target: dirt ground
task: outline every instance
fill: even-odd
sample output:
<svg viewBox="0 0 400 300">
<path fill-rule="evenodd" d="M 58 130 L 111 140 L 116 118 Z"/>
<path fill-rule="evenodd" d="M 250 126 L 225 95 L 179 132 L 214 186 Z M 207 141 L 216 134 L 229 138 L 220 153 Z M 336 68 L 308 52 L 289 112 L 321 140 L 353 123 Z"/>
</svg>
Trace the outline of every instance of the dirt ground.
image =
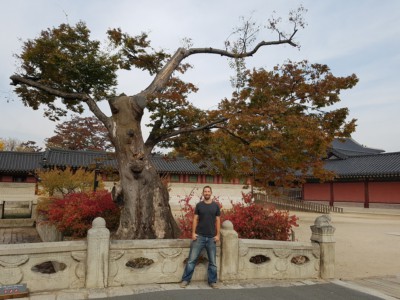
<svg viewBox="0 0 400 300">
<path fill-rule="evenodd" d="M 359 209 L 359 212 L 355 211 L 346 212 L 342 214 L 336 213 L 331 213 L 332 224 L 336 229 L 335 234 L 336 246 L 335 250 L 336 254 L 335 274 L 335 278 L 342 279 L 351 279 L 378 276 L 395 275 L 400 275 L 400 210 L 396 209 L 391 212 L 387 210 L 372 210 L 365 214 L 365 209 Z M 309 241 L 311 236 L 311 231 L 310 226 L 314 224 L 314 219 L 322 214 L 315 213 L 296 212 L 290 213 L 300 217 L 298 222 L 300 226 L 294 229 L 296 241 Z"/>
</svg>

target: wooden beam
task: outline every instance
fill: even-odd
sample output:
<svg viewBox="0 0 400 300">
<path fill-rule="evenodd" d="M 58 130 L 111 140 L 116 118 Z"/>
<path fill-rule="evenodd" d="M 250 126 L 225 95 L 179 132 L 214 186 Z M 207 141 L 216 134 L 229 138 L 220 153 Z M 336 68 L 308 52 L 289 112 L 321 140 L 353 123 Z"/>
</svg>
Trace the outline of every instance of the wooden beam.
<svg viewBox="0 0 400 300">
<path fill-rule="evenodd" d="M 365 178 L 364 185 L 364 208 L 369 208 L 369 179 L 367 178 Z"/>
<path fill-rule="evenodd" d="M 334 206 L 334 200 L 335 202 L 334 195 L 334 182 L 330 182 L 330 200 L 329 204 L 331 207 Z"/>
</svg>

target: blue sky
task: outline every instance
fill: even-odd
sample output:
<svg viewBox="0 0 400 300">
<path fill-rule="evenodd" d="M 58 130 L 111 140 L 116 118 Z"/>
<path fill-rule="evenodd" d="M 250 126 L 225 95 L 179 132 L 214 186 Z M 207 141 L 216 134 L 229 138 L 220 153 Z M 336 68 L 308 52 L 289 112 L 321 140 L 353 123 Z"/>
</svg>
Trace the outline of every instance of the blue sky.
<svg viewBox="0 0 400 300">
<path fill-rule="evenodd" d="M 399 93 L 400 75 L 400 1 L 394 0 L 303 0 L 249 0 L 245 1 L 227 0 L 213 1 L 161 0 L 145 1 L 95 0 L 15 0 L 3 5 L 0 11 L 1 37 L 0 58 L 0 103 L 1 107 L 0 138 L 17 138 L 22 141 L 33 140 L 42 145 L 45 138 L 52 136 L 56 125 L 42 116 L 43 110 L 34 111 L 25 107 L 12 91 L 9 78 L 16 70 L 13 54 L 20 52 L 21 40 L 36 37 L 41 30 L 67 22 L 73 24 L 80 20 L 85 21 L 91 30 L 94 38 L 104 41 L 106 29 L 117 27 L 134 35 L 143 31 L 148 32 L 155 47 L 173 51 L 180 46 L 182 38 L 191 37 L 196 47 L 212 47 L 221 48 L 234 27 L 239 24 L 239 17 L 253 15 L 253 19 L 261 23 L 265 22 L 275 10 L 278 16 L 286 17 L 288 11 L 302 5 L 309 10 L 305 16 L 308 26 L 298 33 L 296 40 L 302 45 L 300 51 L 287 46 L 263 48 L 256 56 L 248 60 L 248 67 L 261 67 L 270 68 L 289 59 L 295 61 L 306 59 L 312 62 L 328 64 L 335 76 L 346 76 L 354 73 L 361 79 L 356 87 L 342 94 L 340 106 L 350 107 L 350 118 L 356 118 L 358 126 L 353 138 L 363 145 L 383 149 L 389 152 L 400 151 L 400 127 L 398 123 L 400 111 Z M 188 61 L 195 67 L 185 77 L 201 89 L 192 98 L 195 105 L 205 108 L 214 107 L 223 97 L 229 97 L 232 91 L 229 80 L 232 73 L 225 59 L 217 56 L 201 55 L 190 57 Z M 132 94 L 141 90 L 150 82 L 151 78 L 138 72 L 120 72 L 118 91 Z M 269 31 L 264 30 L 259 39 L 274 39 Z"/>
</svg>

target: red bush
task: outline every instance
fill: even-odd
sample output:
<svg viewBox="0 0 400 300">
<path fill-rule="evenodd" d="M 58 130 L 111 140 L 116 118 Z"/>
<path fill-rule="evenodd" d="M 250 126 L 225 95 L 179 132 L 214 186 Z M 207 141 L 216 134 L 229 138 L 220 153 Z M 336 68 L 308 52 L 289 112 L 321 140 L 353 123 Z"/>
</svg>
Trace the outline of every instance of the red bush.
<svg viewBox="0 0 400 300">
<path fill-rule="evenodd" d="M 97 217 L 103 217 L 106 221 L 107 228 L 113 230 L 118 227 L 120 213 L 119 209 L 113 201 L 110 193 L 106 191 L 97 191 L 99 192 L 77 193 L 68 194 L 63 199 L 55 198 L 49 206 L 48 215 L 49 223 L 54 224 L 65 236 L 82 237 L 86 236 L 88 228 L 90 229 L 92 221 Z"/>
<path fill-rule="evenodd" d="M 232 203 L 232 208 L 228 210 L 223 210 L 221 216 L 221 222 L 228 220 L 232 222 L 234 227 L 240 238 L 274 240 L 289 240 L 291 233 L 292 226 L 298 226 L 297 222 L 298 218 L 294 215 L 290 216 L 288 211 L 280 211 L 273 208 L 268 208 L 266 209 L 260 205 L 253 203 L 251 193 L 247 194 L 242 193 L 242 202 L 238 203 Z M 178 224 L 181 230 L 181 238 L 191 238 L 193 216 L 194 214 L 194 209 L 190 202 L 194 194 L 192 193 L 181 200 L 182 205 L 182 215 L 178 219 Z"/>
<path fill-rule="evenodd" d="M 180 239 L 181 238 L 191 238 L 192 236 L 192 226 L 194 214 L 194 208 L 190 203 L 191 200 L 193 196 L 193 191 L 183 199 L 182 198 L 179 202 L 181 206 L 181 214 L 182 215 L 177 218 L 178 225 L 181 231 Z"/>
<path fill-rule="evenodd" d="M 284 241 L 289 240 L 292 226 L 298 226 L 297 222 L 298 218 L 294 215 L 290 216 L 288 211 L 281 211 L 274 208 L 267 208 L 255 203 L 251 199 L 251 194 L 246 194 L 242 193 L 242 203 L 232 203 L 232 209 L 224 212 L 223 217 L 224 220 L 230 220 L 233 224 L 235 230 L 238 234 L 240 238 L 273 240 L 280 240 Z"/>
</svg>

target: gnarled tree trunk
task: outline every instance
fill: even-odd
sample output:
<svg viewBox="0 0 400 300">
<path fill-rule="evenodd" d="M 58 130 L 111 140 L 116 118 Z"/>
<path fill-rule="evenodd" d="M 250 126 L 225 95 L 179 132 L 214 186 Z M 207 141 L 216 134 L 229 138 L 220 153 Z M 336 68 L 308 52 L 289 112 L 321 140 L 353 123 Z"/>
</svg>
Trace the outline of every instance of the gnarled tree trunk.
<svg viewBox="0 0 400 300">
<path fill-rule="evenodd" d="M 145 147 L 140 125 L 143 111 L 137 103 L 135 97 L 120 96 L 114 99 L 110 102 L 112 109 L 113 131 L 110 136 L 114 143 L 117 157 L 120 179 L 124 201 L 124 205 L 121 212 L 120 224 L 117 234 L 117 238 L 122 239 L 140 239 L 163 238 L 172 238 L 177 237 L 179 230 L 173 217 L 169 203 L 169 195 L 166 187 L 162 182 L 154 167 L 148 158 L 150 150 Z"/>
</svg>

